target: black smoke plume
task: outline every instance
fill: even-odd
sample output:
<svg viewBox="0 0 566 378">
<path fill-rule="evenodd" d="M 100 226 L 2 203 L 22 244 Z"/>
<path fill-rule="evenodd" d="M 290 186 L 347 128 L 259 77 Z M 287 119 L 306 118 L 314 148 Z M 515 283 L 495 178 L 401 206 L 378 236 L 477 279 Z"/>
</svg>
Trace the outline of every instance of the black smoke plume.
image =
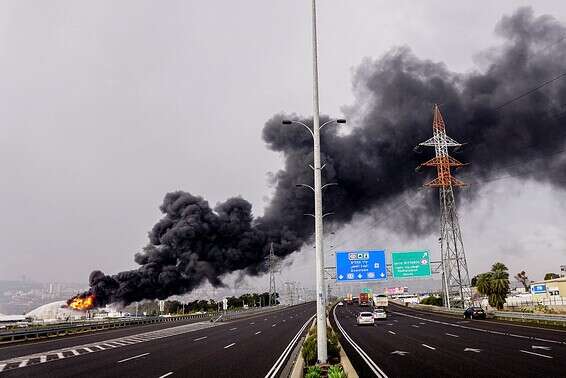
<svg viewBox="0 0 566 378">
<path fill-rule="evenodd" d="M 357 70 L 353 80 L 356 102 L 346 109 L 350 131 L 344 133 L 333 125 L 323 129 L 322 142 L 325 182 L 339 183 L 325 192 L 325 210 L 336 212 L 326 220 L 329 227 L 338 227 L 351 221 L 353 216 L 388 207 L 400 198 L 412 195 L 428 178 L 413 172 L 416 166 L 430 157 L 425 154 L 418 155 L 413 152 L 414 146 L 432 135 L 431 120 L 433 103 L 440 104 L 449 136 L 469 145 L 457 159 L 473 163 L 460 177 L 471 183 L 480 184 L 505 174 L 561 187 L 565 185 L 566 156 L 560 152 L 566 148 L 566 76 L 558 76 L 566 71 L 566 28 L 550 16 L 535 17 L 531 8 L 521 8 L 511 16 L 501 18 L 495 33 L 504 40 L 500 48 L 488 50 L 480 56 L 484 69 L 480 72 L 461 74 L 450 71 L 444 64 L 416 58 L 407 47 L 394 48 L 378 60 L 365 60 Z M 293 115 L 276 115 L 265 124 L 263 136 L 269 148 L 285 155 L 285 166 L 275 176 L 275 194 L 263 217 L 254 219 L 250 203 L 240 198 L 232 198 L 212 209 L 203 198 L 184 192 L 167 193 L 161 208 L 165 216 L 150 230 L 148 247 L 134 257 L 139 269 L 108 276 L 97 270 L 91 274 L 90 285 L 98 306 L 111 302 L 129 303 L 143 299 L 165 298 L 171 295 L 186 293 L 207 281 L 216 286 L 222 285 L 222 275 L 236 271 L 255 276 L 266 271 L 265 258 L 273 241 L 276 255 L 285 256 L 297 250 L 313 236 L 312 219 L 303 215 L 312 212 L 312 192 L 295 188 L 296 183 L 312 184 L 312 171 L 307 167 L 312 160 L 312 140 L 301 127 L 280 125 L 283 118 L 297 118 Z M 412 205 L 420 210 L 399 212 L 389 218 L 387 225 L 395 232 L 410 236 L 426 234 L 436 229 L 436 194 L 432 191 Z M 526 92 L 553 78 L 552 82 L 521 97 Z M 470 201 L 474 199 L 474 190 L 466 192 Z"/>
</svg>

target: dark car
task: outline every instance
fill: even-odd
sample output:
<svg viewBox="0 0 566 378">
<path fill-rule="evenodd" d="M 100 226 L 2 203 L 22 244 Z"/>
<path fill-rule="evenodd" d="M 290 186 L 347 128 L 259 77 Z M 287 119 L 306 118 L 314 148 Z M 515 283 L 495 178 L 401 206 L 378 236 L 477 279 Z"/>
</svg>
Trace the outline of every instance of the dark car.
<svg viewBox="0 0 566 378">
<path fill-rule="evenodd" d="M 464 311 L 464 317 L 467 319 L 486 319 L 486 314 L 484 310 L 480 307 L 470 307 Z"/>
</svg>

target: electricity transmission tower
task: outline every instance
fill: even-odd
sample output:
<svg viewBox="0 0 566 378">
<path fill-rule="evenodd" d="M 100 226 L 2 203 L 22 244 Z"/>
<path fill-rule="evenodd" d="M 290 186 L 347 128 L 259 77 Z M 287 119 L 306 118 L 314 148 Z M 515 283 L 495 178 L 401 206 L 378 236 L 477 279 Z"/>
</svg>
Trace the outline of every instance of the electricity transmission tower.
<svg viewBox="0 0 566 378">
<path fill-rule="evenodd" d="M 458 306 L 462 308 L 471 296 L 469 276 L 460 227 L 456 210 L 453 188 L 465 186 L 463 182 L 452 176 L 451 169 L 461 167 L 465 165 L 449 155 L 448 147 L 459 147 L 463 145 L 447 136 L 444 121 L 438 107 L 435 103 L 433 110 L 433 137 L 422 143 L 418 146 L 434 147 L 436 156 L 418 167 L 437 167 L 437 177 L 424 185 L 427 187 L 439 189 L 440 211 L 440 236 L 439 241 L 441 249 L 442 279 L 445 306 L 449 308 Z"/>
<path fill-rule="evenodd" d="M 277 271 L 277 266 L 276 268 L 277 263 L 273 248 L 273 243 L 271 243 L 270 248 L 270 252 L 268 258 L 269 284 L 269 301 L 268 306 L 272 306 L 276 304 L 276 285 L 275 274 Z"/>
</svg>

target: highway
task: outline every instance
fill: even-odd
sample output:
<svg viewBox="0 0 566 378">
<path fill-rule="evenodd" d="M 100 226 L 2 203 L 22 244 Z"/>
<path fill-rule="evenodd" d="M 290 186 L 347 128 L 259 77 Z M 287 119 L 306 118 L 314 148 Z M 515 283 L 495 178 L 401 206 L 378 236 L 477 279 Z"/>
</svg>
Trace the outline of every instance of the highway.
<svg viewBox="0 0 566 378">
<path fill-rule="evenodd" d="M 121 377 L 130 376 L 141 377 L 235 377 L 264 377 L 270 372 L 279 372 L 287 359 L 294 340 L 307 329 L 309 321 L 315 313 L 315 303 L 307 303 L 224 323 L 190 322 L 159 327 L 140 327 L 50 341 L 28 344 L 16 347 L 0 348 L 0 377 Z M 7 363 L 16 358 L 18 362 Z"/>
<path fill-rule="evenodd" d="M 356 326 L 355 317 L 359 311 L 368 311 L 368 307 L 359 307 L 355 305 L 336 306 L 329 316 L 334 327 L 338 326 L 340 342 L 360 377 L 382 376 L 393 377 L 566 377 L 566 331 L 539 328 L 489 320 L 469 320 L 452 316 L 435 314 L 390 304 L 387 320 L 376 321 L 376 326 Z"/>
</svg>

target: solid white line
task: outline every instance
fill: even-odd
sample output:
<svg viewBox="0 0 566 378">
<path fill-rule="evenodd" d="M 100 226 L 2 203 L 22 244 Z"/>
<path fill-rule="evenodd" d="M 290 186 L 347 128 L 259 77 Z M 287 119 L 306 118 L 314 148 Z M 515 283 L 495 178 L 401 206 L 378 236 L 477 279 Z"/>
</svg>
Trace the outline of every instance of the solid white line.
<svg viewBox="0 0 566 378">
<path fill-rule="evenodd" d="M 354 348 L 378 378 L 387 378 L 387 376 L 377 365 L 353 340 L 345 331 L 338 320 L 336 314 L 336 307 L 334 307 L 333 312 L 334 318 L 337 326 L 344 337 Z"/>
<path fill-rule="evenodd" d="M 456 338 L 460 338 L 458 337 L 460 336 L 452 334 L 448 333 L 445 333 L 445 335 Z"/>
<path fill-rule="evenodd" d="M 262 332 L 263 331 L 259 331 L 255 332 L 255 335 L 261 334 Z"/>
<path fill-rule="evenodd" d="M 235 345 L 237 343 L 232 343 L 224 347 L 224 349 L 227 349 Z"/>
<path fill-rule="evenodd" d="M 297 334 L 293 338 L 276 361 L 275 363 L 265 376 L 265 378 L 272 378 L 277 376 L 279 369 L 280 369 L 300 337 L 308 325 L 316 315 L 312 315 L 303 325 Z"/>
<path fill-rule="evenodd" d="M 522 350 L 519 351 L 521 352 L 542 357 L 550 359 L 551 359 L 554 357 L 546 355 L 533 352 Z"/>
<path fill-rule="evenodd" d="M 207 336 L 202 336 L 204 337 L 197 338 L 192 341 L 199 341 L 207 338 Z"/>
<path fill-rule="evenodd" d="M 387 331 L 391 334 L 396 335 L 396 333 L 392 331 Z"/>
<path fill-rule="evenodd" d="M 423 346 L 432 350 L 436 350 L 436 348 L 425 344 L 420 344 Z"/>
<path fill-rule="evenodd" d="M 117 361 L 117 363 L 120 363 L 135 359 L 149 355 L 151 353 L 144 353 L 139 355 L 138 355 L 124 359 Z"/>
<path fill-rule="evenodd" d="M 169 372 L 159 377 L 160 378 L 164 378 L 169 376 L 173 374 L 173 372 Z"/>
</svg>

